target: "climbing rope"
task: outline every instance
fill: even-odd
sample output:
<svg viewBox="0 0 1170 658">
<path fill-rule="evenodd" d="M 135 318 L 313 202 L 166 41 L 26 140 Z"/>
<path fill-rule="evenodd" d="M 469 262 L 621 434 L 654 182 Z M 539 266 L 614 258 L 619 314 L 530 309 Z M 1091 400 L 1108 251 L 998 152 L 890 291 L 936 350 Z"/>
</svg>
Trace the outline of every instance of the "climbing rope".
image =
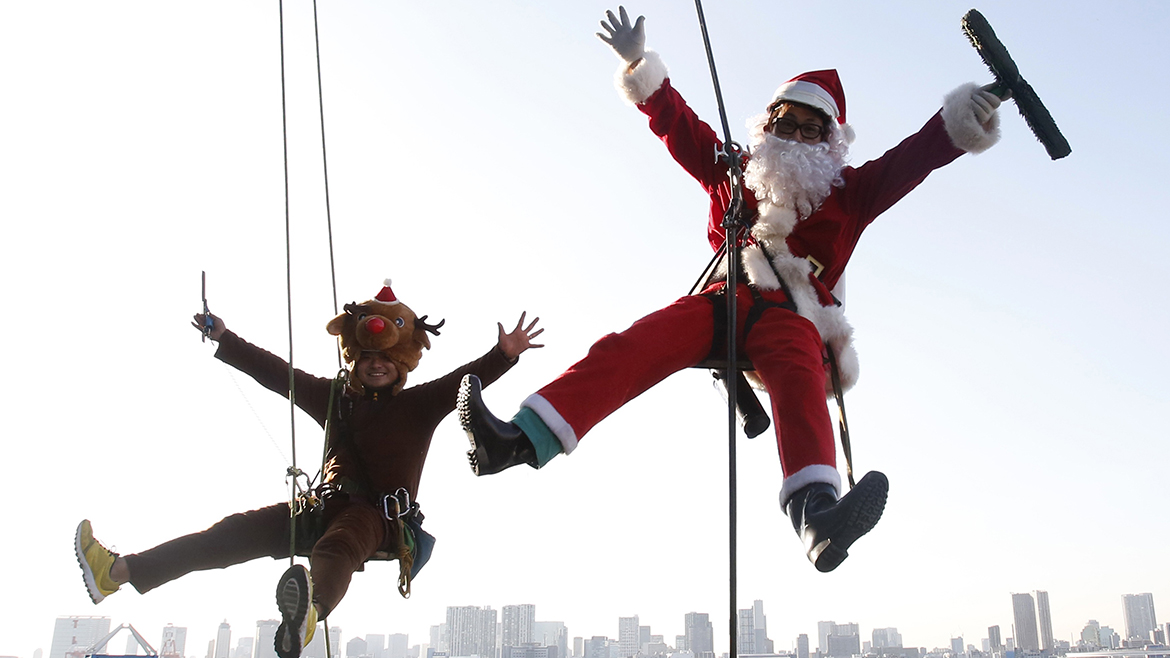
<svg viewBox="0 0 1170 658">
<path fill-rule="evenodd" d="M 323 171 L 325 209 L 328 238 L 332 293 L 333 309 L 334 314 L 338 314 L 338 303 L 332 230 L 326 143 L 323 101 L 323 96 L 317 4 L 316 0 L 313 1 L 314 31 L 319 109 Z M 338 344 L 338 360 L 339 368 L 343 365 L 340 348 Z"/>
<path fill-rule="evenodd" d="M 286 479 L 291 479 L 290 492 L 290 566 L 295 565 L 296 542 L 296 518 L 299 478 L 302 473 L 296 464 L 295 387 L 291 268 L 291 235 L 289 189 L 287 106 L 286 91 L 284 25 L 283 0 L 278 0 L 280 40 L 280 57 L 284 188 L 284 205 L 286 248 L 286 297 L 289 349 L 288 366 L 289 364 L 288 393 L 290 413 L 291 463 L 286 472 Z"/>
<path fill-rule="evenodd" d="M 729 469 L 728 485 L 729 523 L 729 658 L 737 658 L 738 613 L 736 608 L 737 594 L 737 479 L 736 420 L 737 389 L 733 372 L 738 370 L 736 318 L 738 271 L 740 251 L 739 238 L 743 225 L 741 216 L 743 209 L 742 186 L 742 151 L 740 146 L 732 140 L 702 6 L 701 0 L 694 0 L 711 74 L 724 137 L 723 149 L 719 156 L 728 168 L 731 200 L 723 218 L 727 264 L 726 286 L 727 320 L 727 363 L 726 372 L 728 412 L 728 447 Z"/>
<path fill-rule="evenodd" d="M 340 346 L 336 347 L 340 372 L 332 385 L 328 407 L 321 467 L 316 476 L 310 479 L 296 466 L 295 393 L 295 370 L 293 356 L 293 323 L 291 269 L 291 235 L 288 158 L 288 139 L 283 0 L 279 0 L 282 119 L 282 132 L 284 155 L 286 268 L 286 292 L 288 313 L 290 433 L 292 452 L 292 462 L 285 474 L 290 481 L 290 565 L 296 562 L 297 514 L 321 503 L 313 493 L 314 482 L 323 475 L 329 449 L 328 439 L 329 433 L 328 419 L 332 417 L 333 401 L 347 373 L 344 369 Z M 325 203 L 333 309 L 335 315 L 338 310 L 336 274 L 328 178 L 327 149 L 325 126 L 317 1 L 313 1 L 314 35 Z M 323 619 L 327 656 L 333 657 L 327 617 Z M 306 483 L 301 486 L 302 477 Z"/>
</svg>

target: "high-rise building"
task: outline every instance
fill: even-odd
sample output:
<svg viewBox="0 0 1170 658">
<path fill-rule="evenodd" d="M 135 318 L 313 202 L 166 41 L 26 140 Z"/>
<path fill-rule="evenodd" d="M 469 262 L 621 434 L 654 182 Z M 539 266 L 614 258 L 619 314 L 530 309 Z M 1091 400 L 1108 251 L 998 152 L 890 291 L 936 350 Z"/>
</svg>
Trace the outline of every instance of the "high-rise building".
<svg viewBox="0 0 1170 658">
<path fill-rule="evenodd" d="M 692 652 L 695 658 L 710 658 L 714 657 L 713 640 L 713 628 L 707 613 L 687 612 L 684 619 L 684 626 L 688 650 Z"/>
<path fill-rule="evenodd" d="M 215 647 L 214 658 L 231 658 L 230 651 L 231 631 L 230 626 L 225 619 L 219 626 L 215 642 Z"/>
<path fill-rule="evenodd" d="M 341 644 L 342 636 L 342 628 L 338 626 L 329 627 L 329 648 L 331 649 L 332 655 L 328 658 L 342 658 L 342 648 Z"/>
<path fill-rule="evenodd" d="M 639 619 L 636 615 L 632 617 L 619 617 L 618 642 L 618 658 L 627 658 L 638 653 L 640 646 L 640 640 Z"/>
<path fill-rule="evenodd" d="M 819 621 L 817 625 L 818 631 L 818 639 L 817 652 L 823 655 L 828 655 L 828 637 L 836 632 L 836 623 L 832 621 Z"/>
<path fill-rule="evenodd" d="M 833 658 L 848 658 L 861 653 L 860 640 L 859 636 L 856 632 L 850 633 L 838 633 L 827 636 L 828 647 L 827 654 Z"/>
<path fill-rule="evenodd" d="M 385 634 L 367 634 L 365 637 L 367 654 L 372 658 L 385 658 Z"/>
<path fill-rule="evenodd" d="M 558 646 L 558 656 L 564 658 L 568 656 L 568 635 L 567 628 L 563 622 L 555 621 L 537 621 L 533 623 L 532 641 L 540 646 Z"/>
<path fill-rule="evenodd" d="M 255 654 L 254 658 L 277 658 L 274 646 L 276 633 L 281 622 L 278 620 L 259 620 L 256 622 L 255 647 Z"/>
<path fill-rule="evenodd" d="M 757 653 L 755 642 L 755 633 L 752 610 L 750 609 L 739 609 L 737 615 L 738 622 L 737 635 L 737 651 L 740 655 Z"/>
<path fill-rule="evenodd" d="M 1041 651 L 1048 653 L 1052 652 L 1054 648 L 1054 642 L 1052 626 L 1051 613 L 1048 594 L 1046 591 L 1037 590 L 1035 593 L 1038 617 L 1040 642 Z"/>
<path fill-rule="evenodd" d="M 766 617 L 763 611 L 763 604 L 762 600 L 754 600 L 752 610 L 752 620 L 755 637 L 754 641 L 756 653 L 773 654 L 774 650 L 773 642 L 767 637 L 767 622 Z"/>
<path fill-rule="evenodd" d="M 579 636 L 573 638 L 573 658 L 584 658 L 584 638 Z"/>
<path fill-rule="evenodd" d="M 584 654 L 585 658 L 609 658 L 609 638 L 602 636 L 593 636 L 584 642 Z"/>
<path fill-rule="evenodd" d="M 446 623 L 430 626 L 430 645 L 435 651 L 449 655 L 449 626 Z"/>
<path fill-rule="evenodd" d="M 252 658 L 253 651 L 254 637 L 242 637 L 237 640 L 237 644 L 232 654 L 234 658 Z"/>
<path fill-rule="evenodd" d="M 185 646 L 187 631 L 187 627 L 177 627 L 172 624 L 168 624 L 163 630 L 159 653 L 162 658 L 182 658 L 185 654 Z"/>
<path fill-rule="evenodd" d="M 477 655 L 481 658 L 497 658 L 496 641 L 497 611 L 488 606 L 481 608 L 475 606 L 447 607 L 447 622 L 449 637 L 449 655 L 453 658 L 458 658 Z"/>
<path fill-rule="evenodd" d="M 1040 651 L 1039 635 L 1037 627 L 1035 606 L 1032 595 L 1027 593 L 1016 594 L 1012 593 L 1014 624 L 1014 636 L 1016 647 L 1026 651 Z"/>
<path fill-rule="evenodd" d="M 988 627 L 989 650 L 992 652 L 997 652 L 1002 651 L 1003 646 L 1000 629 L 998 625 Z"/>
<path fill-rule="evenodd" d="M 88 647 L 108 635 L 110 631 L 110 617 L 74 617 L 58 617 L 55 623 L 53 638 L 50 650 L 49 658 L 81 658 Z"/>
<path fill-rule="evenodd" d="M 387 645 L 386 650 L 387 658 L 406 658 L 409 651 L 409 638 L 408 634 L 391 634 L 387 636 Z"/>
<path fill-rule="evenodd" d="M 796 658 L 809 658 L 809 638 L 807 634 L 800 634 L 796 639 L 796 649 L 795 647 Z"/>
<path fill-rule="evenodd" d="M 955 656 L 961 656 L 965 653 L 964 648 L 964 642 L 962 637 L 958 637 L 956 638 L 951 638 L 951 653 Z"/>
<path fill-rule="evenodd" d="M 518 646 L 533 642 L 533 627 L 535 620 L 535 604 L 505 605 L 501 612 L 501 646 Z"/>
<path fill-rule="evenodd" d="M 831 621 L 819 621 L 818 626 L 819 643 L 818 652 L 823 655 L 832 656 L 836 658 L 845 658 L 861 652 L 859 625 L 855 623 L 838 624 Z"/>
<path fill-rule="evenodd" d="M 892 628 L 873 629 L 871 636 L 873 649 L 888 648 L 898 648 L 902 647 L 902 638 L 897 629 Z"/>
<path fill-rule="evenodd" d="M 1080 637 L 1080 646 L 1091 649 L 1100 647 L 1100 624 L 1095 620 L 1089 620 L 1081 632 Z"/>
<path fill-rule="evenodd" d="M 1099 632 L 1099 644 L 1102 649 L 1115 649 L 1121 647 L 1121 639 L 1119 634 L 1114 631 L 1111 627 L 1105 626 L 1101 626 Z"/>
<path fill-rule="evenodd" d="M 347 658 L 361 658 L 369 656 L 364 638 L 354 637 L 346 644 L 345 654 Z"/>
<path fill-rule="evenodd" d="M 1152 594 L 1148 593 L 1123 595 L 1124 621 L 1127 640 L 1150 640 L 1150 634 L 1157 626 Z"/>
</svg>

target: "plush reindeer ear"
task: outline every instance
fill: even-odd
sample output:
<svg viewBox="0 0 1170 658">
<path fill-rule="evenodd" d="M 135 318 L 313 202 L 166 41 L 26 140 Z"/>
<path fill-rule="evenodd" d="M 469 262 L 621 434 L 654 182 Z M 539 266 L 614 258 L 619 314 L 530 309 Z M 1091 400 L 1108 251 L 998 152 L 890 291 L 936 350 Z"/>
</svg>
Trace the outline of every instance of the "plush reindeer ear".
<svg viewBox="0 0 1170 658">
<path fill-rule="evenodd" d="M 343 328 L 345 319 L 348 314 L 343 312 L 333 319 L 327 324 L 326 329 L 329 334 L 336 336 L 341 335 Z"/>
<path fill-rule="evenodd" d="M 427 349 L 431 349 L 431 344 L 428 333 L 424 328 L 416 328 L 413 333 L 413 339 Z"/>
</svg>

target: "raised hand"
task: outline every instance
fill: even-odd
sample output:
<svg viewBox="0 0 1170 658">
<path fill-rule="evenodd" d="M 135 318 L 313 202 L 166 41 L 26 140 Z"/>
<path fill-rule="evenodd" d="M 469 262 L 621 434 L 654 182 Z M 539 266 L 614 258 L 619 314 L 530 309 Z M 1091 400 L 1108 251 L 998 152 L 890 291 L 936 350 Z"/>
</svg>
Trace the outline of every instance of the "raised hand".
<svg viewBox="0 0 1170 658">
<path fill-rule="evenodd" d="M 533 319 L 527 327 L 523 327 L 527 312 L 523 312 L 513 332 L 507 333 L 502 324 L 498 322 L 498 345 L 509 361 L 513 361 L 523 352 L 530 348 L 542 348 L 544 344 L 535 344 L 530 341 L 534 338 L 544 332 L 543 328 L 532 331 L 539 320 L 539 317 Z"/>
<path fill-rule="evenodd" d="M 207 336 L 213 340 L 218 341 L 222 335 L 226 330 L 226 325 L 219 317 L 212 314 L 198 313 L 194 315 L 192 326 L 201 332 L 203 331 L 206 319 L 210 318 L 212 325 L 211 329 Z"/>
<path fill-rule="evenodd" d="M 645 51 L 645 44 L 644 17 L 640 15 L 632 26 L 628 15 L 623 6 L 619 6 L 619 16 L 615 16 L 611 10 L 607 10 L 606 15 L 609 22 L 601 21 L 600 25 L 608 32 L 608 36 L 599 32 L 597 36 L 606 43 L 628 64 L 634 64 L 643 58 Z"/>
</svg>

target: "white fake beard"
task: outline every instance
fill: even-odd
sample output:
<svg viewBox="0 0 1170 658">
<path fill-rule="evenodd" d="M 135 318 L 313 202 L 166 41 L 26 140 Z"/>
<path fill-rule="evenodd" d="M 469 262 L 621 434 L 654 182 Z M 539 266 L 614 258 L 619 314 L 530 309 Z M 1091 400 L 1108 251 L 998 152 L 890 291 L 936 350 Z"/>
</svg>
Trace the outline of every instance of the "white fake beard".
<svg viewBox="0 0 1170 658">
<path fill-rule="evenodd" d="M 816 144 L 808 144 L 779 138 L 753 125 L 753 141 L 751 157 L 745 170 L 744 181 L 759 200 L 795 210 L 801 219 L 812 214 L 828 196 L 834 186 L 839 187 L 845 184 L 840 174 L 845 165 L 847 146 L 834 129 L 831 133 L 829 141 Z"/>
</svg>

